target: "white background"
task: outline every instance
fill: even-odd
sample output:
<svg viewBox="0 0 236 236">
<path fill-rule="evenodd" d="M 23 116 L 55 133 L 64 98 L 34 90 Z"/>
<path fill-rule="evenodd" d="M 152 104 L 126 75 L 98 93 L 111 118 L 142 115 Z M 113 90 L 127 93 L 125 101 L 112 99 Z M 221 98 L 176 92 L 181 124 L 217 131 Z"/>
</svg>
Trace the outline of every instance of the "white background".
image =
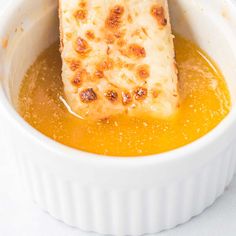
<svg viewBox="0 0 236 236">
<path fill-rule="evenodd" d="M 15 165 L 14 159 L 6 155 L 3 155 L 1 150 L 0 165 L 0 236 L 98 236 L 95 234 L 89 234 L 68 226 L 54 219 L 46 213 L 42 211 L 31 201 L 25 193 L 17 173 L 17 169 Z M 164 236 L 236 236 L 236 179 L 235 179 L 228 188 L 223 196 L 219 198 L 213 206 L 205 211 L 202 215 L 196 217 L 189 222 L 170 231 L 163 232 L 157 235 Z"/>
<path fill-rule="evenodd" d="M 39 209 L 26 195 L 18 177 L 17 171 L 13 157 L 7 155 L 6 151 L 1 148 L 0 153 L 0 236 L 96 236 L 96 234 L 89 234 L 68 226 L 54 219 L 50 216 Z M 161 236 L 236 236 L 236 177 L 223 196 L 217 200 L 215 204 L 201 215 L 193 219 L 189 222 L 172 230 L 157 234 Z M 10 2 L 6 0 L 0 0 L 0 12 L 4 5 L 5 4 Z M 0 144 L 3 142 L 0 139 Z"/>
</svg>

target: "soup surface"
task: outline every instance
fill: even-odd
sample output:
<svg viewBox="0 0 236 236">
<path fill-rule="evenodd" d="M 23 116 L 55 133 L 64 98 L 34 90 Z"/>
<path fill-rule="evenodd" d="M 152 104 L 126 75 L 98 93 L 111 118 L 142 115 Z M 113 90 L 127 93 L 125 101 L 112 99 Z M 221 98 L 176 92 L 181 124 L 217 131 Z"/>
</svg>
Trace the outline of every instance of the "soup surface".
<svg viewBox="0 0 236 236">
<path fill-rule="evenodd" d="M 197 46 L 181 37 L 177 35 L 175 41 L 177 63 L 179 70 L 179 91 L 181 100 L 178 113 L 173 117 L 167 120 L 159 120 L 151 118 L 147 119 L 140 119 L 123 116 L 115 117 L 109 120 L 95 122 L 82 120 L 70 113 L 63 97 L 63 87 L 61 79 L 61 62 L 58 43 L 56 43 L 42 53 L 28 71 L 23 80 L 19 96 L 19 101 L 18 108 L 20 113 L 25 120 L 35 128 L 54 140 L 69 146 L 82 150 L 99 154 L 118 156 L 136 156 L 160 153 L 174 149 L 190 143 L 204 135 L 214 128 L 228 113 L 231 105 L 229 93 L 225 82 L 222 75 L 216 66 L 211 61 Z"/>
</svg>

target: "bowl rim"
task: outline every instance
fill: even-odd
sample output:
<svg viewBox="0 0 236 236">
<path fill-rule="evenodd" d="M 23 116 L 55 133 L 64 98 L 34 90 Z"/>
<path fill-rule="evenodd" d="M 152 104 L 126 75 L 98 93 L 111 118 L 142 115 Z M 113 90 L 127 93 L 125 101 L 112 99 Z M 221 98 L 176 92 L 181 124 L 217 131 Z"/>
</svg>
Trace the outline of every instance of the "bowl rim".
<svg viewBox="0 0 236 236">
<path fill-rule="evenodd" d="M 190 154 L 192 155 L 205 148 L 211 143 L 215 141 L 225 133 L 230 131 L 236 121 L 236 107 L 232 106 L 230 111 L 228 115 L 214 128 L 209 132 L 203 136 L 192 142 L 188 144 L 169 151 L 157 154 L 138 156 L 117 156 L 97 154 L 84 151 L 67 146 L 52 139 L 48 137 L 33 127 L 22 118 L 9 101 L 8 97 L 4 88 L 3 82 L 4 81 L 0 80 L 0 104 L 7 115 L 7 118 L 12 121 L 21 132 L 23 132 L 33 140 L 38 143 L 42 146 L 64 158 L 68 159 L 72 158 L 85 161 L 90 161 L 110 164 L 121 165 L 121 166 L 126 165 L 137 166 L 145 164 L 150 164 L 164 162 L 168 162 L 174 159 L 183 159 L 188 158 Z M 236 10 L 236 1 L 230 0 L 230 2 Z M 17 4 L 10 10 L 12 11 L 16 10 L 18 5 Z M 5 19 L 4 23 L 9 19 Z M 1 29 L 4 30 L 4 27 Z"/>
</svg>

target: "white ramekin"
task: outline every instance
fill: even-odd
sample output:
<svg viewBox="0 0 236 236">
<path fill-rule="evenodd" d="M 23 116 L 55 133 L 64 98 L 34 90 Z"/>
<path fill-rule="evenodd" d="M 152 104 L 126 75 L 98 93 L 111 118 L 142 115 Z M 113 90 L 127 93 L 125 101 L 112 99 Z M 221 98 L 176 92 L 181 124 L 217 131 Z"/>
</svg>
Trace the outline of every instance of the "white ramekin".
<svg viewBox="0 0 236 236">
<path fill-rule="evenodd" d="M 4 146 L 16 157 L 24 182 L 32 197 L 39 206 L 61 221 L 87 231 L 93 231 L 104 234 L 123 235 L 140 235 L 146 233 L 153 233 L 176 226 L 187 221 L 192 217 L 200 213 L 214 202 L 216 198 L 222 194 L 225 188 L 230 182 L 235 170 L 235 152 L 234 143 L 236 135 L 236 109 L 235 105 L 236 89 L 236 8 L 233 1 L 211 0 L 170 0 L 171 13 L 174 29 L 199 44 L 219 65 L 226 79 L 231 92 L 233 107 L 229 115 L 211 132 L 202 138 L 191 144 L 173 151 L 159 155 L 135 158 L 115 158 L 91 154 L 69 148 L 53 141 L 39 133 L 27 124 L 15 111 L 19 86 L 21 80 L 26 70 L 40 52 L 57 38 L 57 16 L 55 0 L 19 0 L 7 2 L 0 10 L 0 40 L 8 38 L 8 47 L 0 49 L 0 88 L 1 140 L 5 140 Z"/>
</svg>

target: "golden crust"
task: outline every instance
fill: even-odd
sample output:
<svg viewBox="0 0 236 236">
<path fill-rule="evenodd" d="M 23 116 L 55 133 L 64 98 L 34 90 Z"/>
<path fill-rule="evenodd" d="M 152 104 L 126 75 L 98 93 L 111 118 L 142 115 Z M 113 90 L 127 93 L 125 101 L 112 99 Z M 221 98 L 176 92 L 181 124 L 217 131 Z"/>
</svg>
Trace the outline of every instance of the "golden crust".
<svg viewBox="0 0 236 236">
<path fill-rule="evenodd" d="M 175 65 L 175 56 L 168 9 L 167 0 L 151 0 L 147 1 L 127 0 L 108 1 L 100 0 L 59 0 L 60 37 L 63 66 L 62 75 L 67 100 L 73 111 L 85 118 L 92 119 L 102 119 L 111 116 L 124 113 L 133 116 L 141 116 L 145 113 L 155 117 L 166 117 L 172 115 L 178 106 L 177 77 L 177 71 Z"/>
</svg>

